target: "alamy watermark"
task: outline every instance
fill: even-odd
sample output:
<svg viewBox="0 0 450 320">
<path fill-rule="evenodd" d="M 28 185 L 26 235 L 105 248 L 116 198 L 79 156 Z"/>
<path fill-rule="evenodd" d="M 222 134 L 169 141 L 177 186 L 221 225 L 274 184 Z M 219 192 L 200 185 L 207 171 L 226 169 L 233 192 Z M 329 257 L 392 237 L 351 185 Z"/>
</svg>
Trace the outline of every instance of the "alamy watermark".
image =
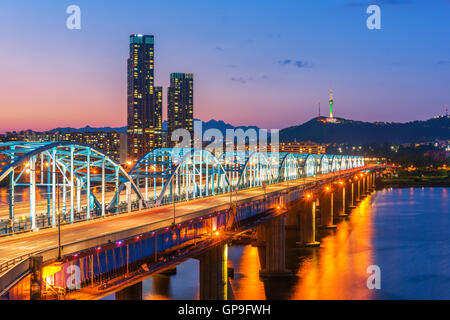
<svg viewBox="0 0 450 320">
<path fill-rule="evenodd" d="M 75 5 L 71 5 L 67 7 L 66 12 L 69 16 L 66 21 L 66 27 L 70 30 L 80 30 L 81 28 L 81 9 L 79 6 Z"/>
<path fill-rule="evenodd" d="M 371 5 L 367 7 L 366 13 L 371 15 L 367 18 L 366 25 L 369 30 L 375 30 L 373 29 L 380 30 L 381 28 L 381 8 L 377 5 Z"/>
<path fill-rule="evenodd" d="M 79 290 L 81 287 L 81 271 L 79 266 L 75 265 L 71 265 L 67 268 L 66 272 L 68 276 L 66 280 L 66 285 L 67 289 L 72 290 Z"/>
<path fill-rule="evenodd" d="M 379 266 L 377 265 L 371 265 L 367 267 L 366 272 L 371 275 L 367 279 L 366 283 L 367 287 L 370 291 L 375 289 L 380 290 L 381 288 L 381 270 Z"/>
</svg>

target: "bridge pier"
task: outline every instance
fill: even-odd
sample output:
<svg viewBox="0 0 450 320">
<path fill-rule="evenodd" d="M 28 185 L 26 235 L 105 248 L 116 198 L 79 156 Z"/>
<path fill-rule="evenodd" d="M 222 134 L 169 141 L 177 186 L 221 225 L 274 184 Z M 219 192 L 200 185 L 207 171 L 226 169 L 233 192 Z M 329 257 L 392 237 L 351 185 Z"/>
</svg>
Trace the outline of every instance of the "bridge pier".
<svg viewBox="0 0 450 320">
<path fill-rule="evenodd" d="M 349 215 L 348 212 L 347 208 L 348 196 L 347 190 L 345 182 L 343 182 L 342 189 L 342 216 L 346 217 L 347 216 Z"/>
<path fill-rule="evenodd" d="M 30 282 L 30 300 L 40 300 L 42 296 L 42 273 L 43 257 L 41 256 L 31 256 L 30 259 L 30 267 L 31 271 Z"/>
<path fill-rule="evenodd" d="M 366 177 L 367 176 L 363 175 L 362 180 L 362 191 L 361 193 L 362 197 L 366 197 L 365 196 L 367 192 L 366 185 Z"/>
<path fill-rule="evenodd" d="M 352 179 L 349 180 L 348 189 L 349 196 L 348 199 L 348 209 L 354 209 L 356 206 L 356 191 L 355 184 Z"/>
<path fill-rule="evenodd" d="M 198 256 L 200 263 L 200 300 L 226 300 L 227 298 L 228 277 L 227 266 L 227 261 L 228 249 L 227 244 L 223 244 L 217 246 Z"/>
<path fill-rule="evenodd" d="M 287 205 L 288 211 L 286 214 L 286 228 L 288 229 L 299 230 L 300 225 L 299 214 L 300 209 L 301 210 L 302 206 L 300 202 L 299 201 L 295 201 L 295 202 L 290 203 Z"/>
<path fill-rule="evenodd" d="M 376 190 L 376 182 L 377 172 L 373 172 L 372 175 L 372 189 L 375 190 Z"/>
<path fill-rule="evenodd" d="M 345 206 L 346 201 L 346 197 L 345 186 L 341 180 L 337 185 L 335 193 L 336 194 L 335 198 L 334 207 L 334 213 L 335 217 L 340 218 L 347 217 L 346 210 L 346 204 Z"/>
<path fill-rule="evenodd" d="M 283 215 L 275 218 L 263 226 L 259 227 L 258 231 L 261 231 L 265 239 L 264 253 L 261 262 L 261 269 L 259 274 L 261 278 L 282 277 L 290 276 L 293 274 L 286 269 L 285 255 L 286 237 L 286 217 Z M 265 229 L 262 231 L 262 227 Z"/>
<path fill-rule="evenodd" d="M 374 173 L 372 172 L 370 172 L 367 177 L 368 179 L 368 192 L 369 194 L 373 192 L 375 190 L 374 185 Z"/>
<path fill-rule="evenodd" d="M 254 241 L 251 245 L 257 247 L 260 264 L 260 267 L 262 270 L 265 269 L 266 263 L 266 251 L 265 247 L 266 237 L 266 233 L 265 231 L 266 229 L 264 225 L 261 225 L 256 227 L 256 241 Z"/>
<path fill-rule="evenodd" d="M 351 181 L 347 181 L 344 186 L 346 195 L 344 204 L 345 206 L 346 213 L 348 216 L 351 212 L 352 207 L 353 209 L 353 202 L 354 204 L 353 198 L 352 185 Z"/>
<path fill-rule="evenodd" d="M 317 242 L 315 238 L 316 232 L 315 233 L 316 227 L 316 204 L 314 200 L 313 201 L 312 197 L 307 199 L 304 202 L 303 209 L 300 215 L 300 240 L 297 244 L 301 247 L 318 247 L 320 244 L 320 242 Z"/>
<path fill-rule="evenodd" d="M 354 202 L 358 203 L 361 202 L 361 179 L 357 178 L 359 180 L 357 180 L 356 197 L 356 201 Z"/>
<path fill-rule="evenodd" d="M 123 289 L 115 293 L 115 300 L 142 300 L 142 281 L 133 285 Z"/>
<path fill-rule="evenodd" d="M 319 197 L 320 207 L 321 224 L 320 229 L 334 229 L 337 227 L 334 223 L 334 216 L 333 212 L 334 208 L 334 195 L 333 190 L 328 185 L 321 193 Z"/>
</svg>

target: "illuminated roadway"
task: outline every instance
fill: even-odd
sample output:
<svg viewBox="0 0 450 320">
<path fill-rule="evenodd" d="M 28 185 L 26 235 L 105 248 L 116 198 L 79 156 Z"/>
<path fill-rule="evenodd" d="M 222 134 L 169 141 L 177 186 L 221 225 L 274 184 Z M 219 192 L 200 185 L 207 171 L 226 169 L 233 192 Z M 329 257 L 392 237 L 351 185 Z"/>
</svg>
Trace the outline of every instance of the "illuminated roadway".
<svg viewBox="0 0 450 320">
<path fill-rule="evenodd" d="M 30 213 L 30 208 L 28 198 L 29 193 L 27 188 L 23 188 L 22 201 L 16 201 L 14 205 L 14 212 L 16 218 L 29 217 Z M 37 215 L 43 215 L 47 214 L 47 204 L 46 193 L 37 193 L 41 198 L 36 200 L 36 211 Z M 9 218 L 9 205 L 6 201 L 0 204 L 0 219 L 5 219 Z M 105 192 L 105 203 L 108 204 L 112 199 L 116 192 Z M 82 194 L 80 199 L 81 203 L 81 207 L 85 207 L 87 202 L 86 199 L 86 193 Z M 67 212 L 71 211 L 70 210 L 70 191 L 67 191 Z M 63 194 L 61 190 L 60 195 L 60 205 L 61 211 L 63 206 Z M 123 191 L 120 196 L 120 201 L 126 202 L 126 196 Z M 93 194 L 99 198 L 100 198 L 102 192 L 94 191 Z M 132 200 L 136 200 L 136 195 L 132 192 L 131 197 Z M 141 192 L 143 193 L 145 189 L 141 188 Z M 150 199 L 153 194 L 148 196 Z"/>
</svg>

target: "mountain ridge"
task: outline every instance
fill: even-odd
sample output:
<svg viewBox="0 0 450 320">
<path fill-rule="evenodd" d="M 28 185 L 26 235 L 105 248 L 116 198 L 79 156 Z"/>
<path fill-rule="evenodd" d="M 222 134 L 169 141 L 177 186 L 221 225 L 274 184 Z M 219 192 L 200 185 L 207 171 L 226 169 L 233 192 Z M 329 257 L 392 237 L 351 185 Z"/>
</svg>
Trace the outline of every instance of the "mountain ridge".
<svg viewBox="0 0 450 320">
<path fill-rule="evenodd" d="M 383 143 L 407 143 L 425 141 L 450 139 L 450 116 L 442 116 L 422 121 L 418 120 L 404 123 L 370 122 L 358 121 L 339 118 L 335 118 L 338 122 L 327 122 L 327 118 L 323 117 L 317 117 L 300 125 L 286 128 L 280 131 L 280 141 L 288 142 L 297 141 L 313 141 L 319 143 L 348 143 L 352 144 Z"/>
<path fill-rule="evenodd" d="M 327 118 L 323 117 L 316 117 L 304 123 L 298 125 L 285 128 L 280 131 L 280 142 L 307 141 L 311 141 L 319 143 L 345 143 L 356 144 L 379 143 L 407 143 L 424 141 L 443 140 L 450 139 L 450 116 L 442 116 L 424 120 L 419 120 L 402 123 L 398 122 L 369 122 L 336 118 L 337 122 L 327 122 Z M 207 121 L 202 121 L 196 118 L 194 122 L 201 121 L 203 132 L 209 129 L 218 129 L 225 135 L 227 129 L 252 129 L 259 130 L 258 126 L 234 126 L 221 120 L 212 119 Z M 52 132 L 60 132 L 64 133 L 69 132 L 114 132 L 126 133 L 126 126 L 120 127 L 95 127 L 87 126 L 79 129 L 70 127 L 56 128 L 49 131 Z M 167 120 L 163 124 L 163 129 L 167 131 Z"/>
<path fill-rule="evenodd" d="M 113 132 L 126 133 L 127 129 L 127 126 L 119 127 L 92 127 L 88 125 L 80 128 L 66 127 L 60 127 L 49 130 L 49 132 L 59 132 L 63 133 L 74 132 L 79 132 L 83 133 L 92 132 Z M 234 126 L 221 120 L 211 119 L 205 122 L 199 119 L 194 119 L 194 123 L 195 122 L 201 121 L 203 131 L 210 129 L 218 129 L 225 134 L 226 129 L 237 129 L 239 128 L 244 130 L 251 129 L 259 130 L 258 126 Z M 166 119 L 163 123 L 163 130 L 167 130 L 167 122 Z"/>
</svg>

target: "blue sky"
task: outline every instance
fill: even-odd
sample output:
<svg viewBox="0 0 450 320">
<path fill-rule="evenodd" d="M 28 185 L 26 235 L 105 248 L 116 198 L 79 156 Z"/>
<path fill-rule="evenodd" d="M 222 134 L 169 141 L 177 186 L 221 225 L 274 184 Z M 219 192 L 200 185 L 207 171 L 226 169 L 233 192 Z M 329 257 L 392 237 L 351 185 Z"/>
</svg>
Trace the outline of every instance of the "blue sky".
<svg viewBox="0 0 450 320">
<path fill-rule="evenodd" d="M 156 83 L 163 86 L 165 96 L 170 72 L 193 72 L 195 80 L 195 117 L 205 120 L 218 119 L 237 125 L 256 125 L 267 128 L 281 128 L 302 123 L 317 115 L 319 100 L 325 114 L 330 87 L 335 93 L 335 116 L 366 121 L 406 121 L 429 118 L 442 113 L 445 105 L 450 103 L 450 0 L 320 1 L 281 0 L 275 1 L 255 1 L 181 0 L 165 1 L 45 0 L 33 1 L 16 0 L 0 3 L 0 36 L 2 47 L 0 54 L 0 105 L 3 110 L 18 110 L 7 113 L 0 121 L 0 131 L 27 129 L 47 129 L 59 126 L 117 126 L 126 124 L 126 59 L 128 55 L 128 36 L 132 33 L 154 34 L 155 38 Z M 80 5 L 82 15 L 82 30 L 68 30 L 65 25 L 67 7 L 72 4 Z M 367 30 L 366 25 L 368 4 L 378 4 L 381 9 L 381 30 Z"/>
</svg>

